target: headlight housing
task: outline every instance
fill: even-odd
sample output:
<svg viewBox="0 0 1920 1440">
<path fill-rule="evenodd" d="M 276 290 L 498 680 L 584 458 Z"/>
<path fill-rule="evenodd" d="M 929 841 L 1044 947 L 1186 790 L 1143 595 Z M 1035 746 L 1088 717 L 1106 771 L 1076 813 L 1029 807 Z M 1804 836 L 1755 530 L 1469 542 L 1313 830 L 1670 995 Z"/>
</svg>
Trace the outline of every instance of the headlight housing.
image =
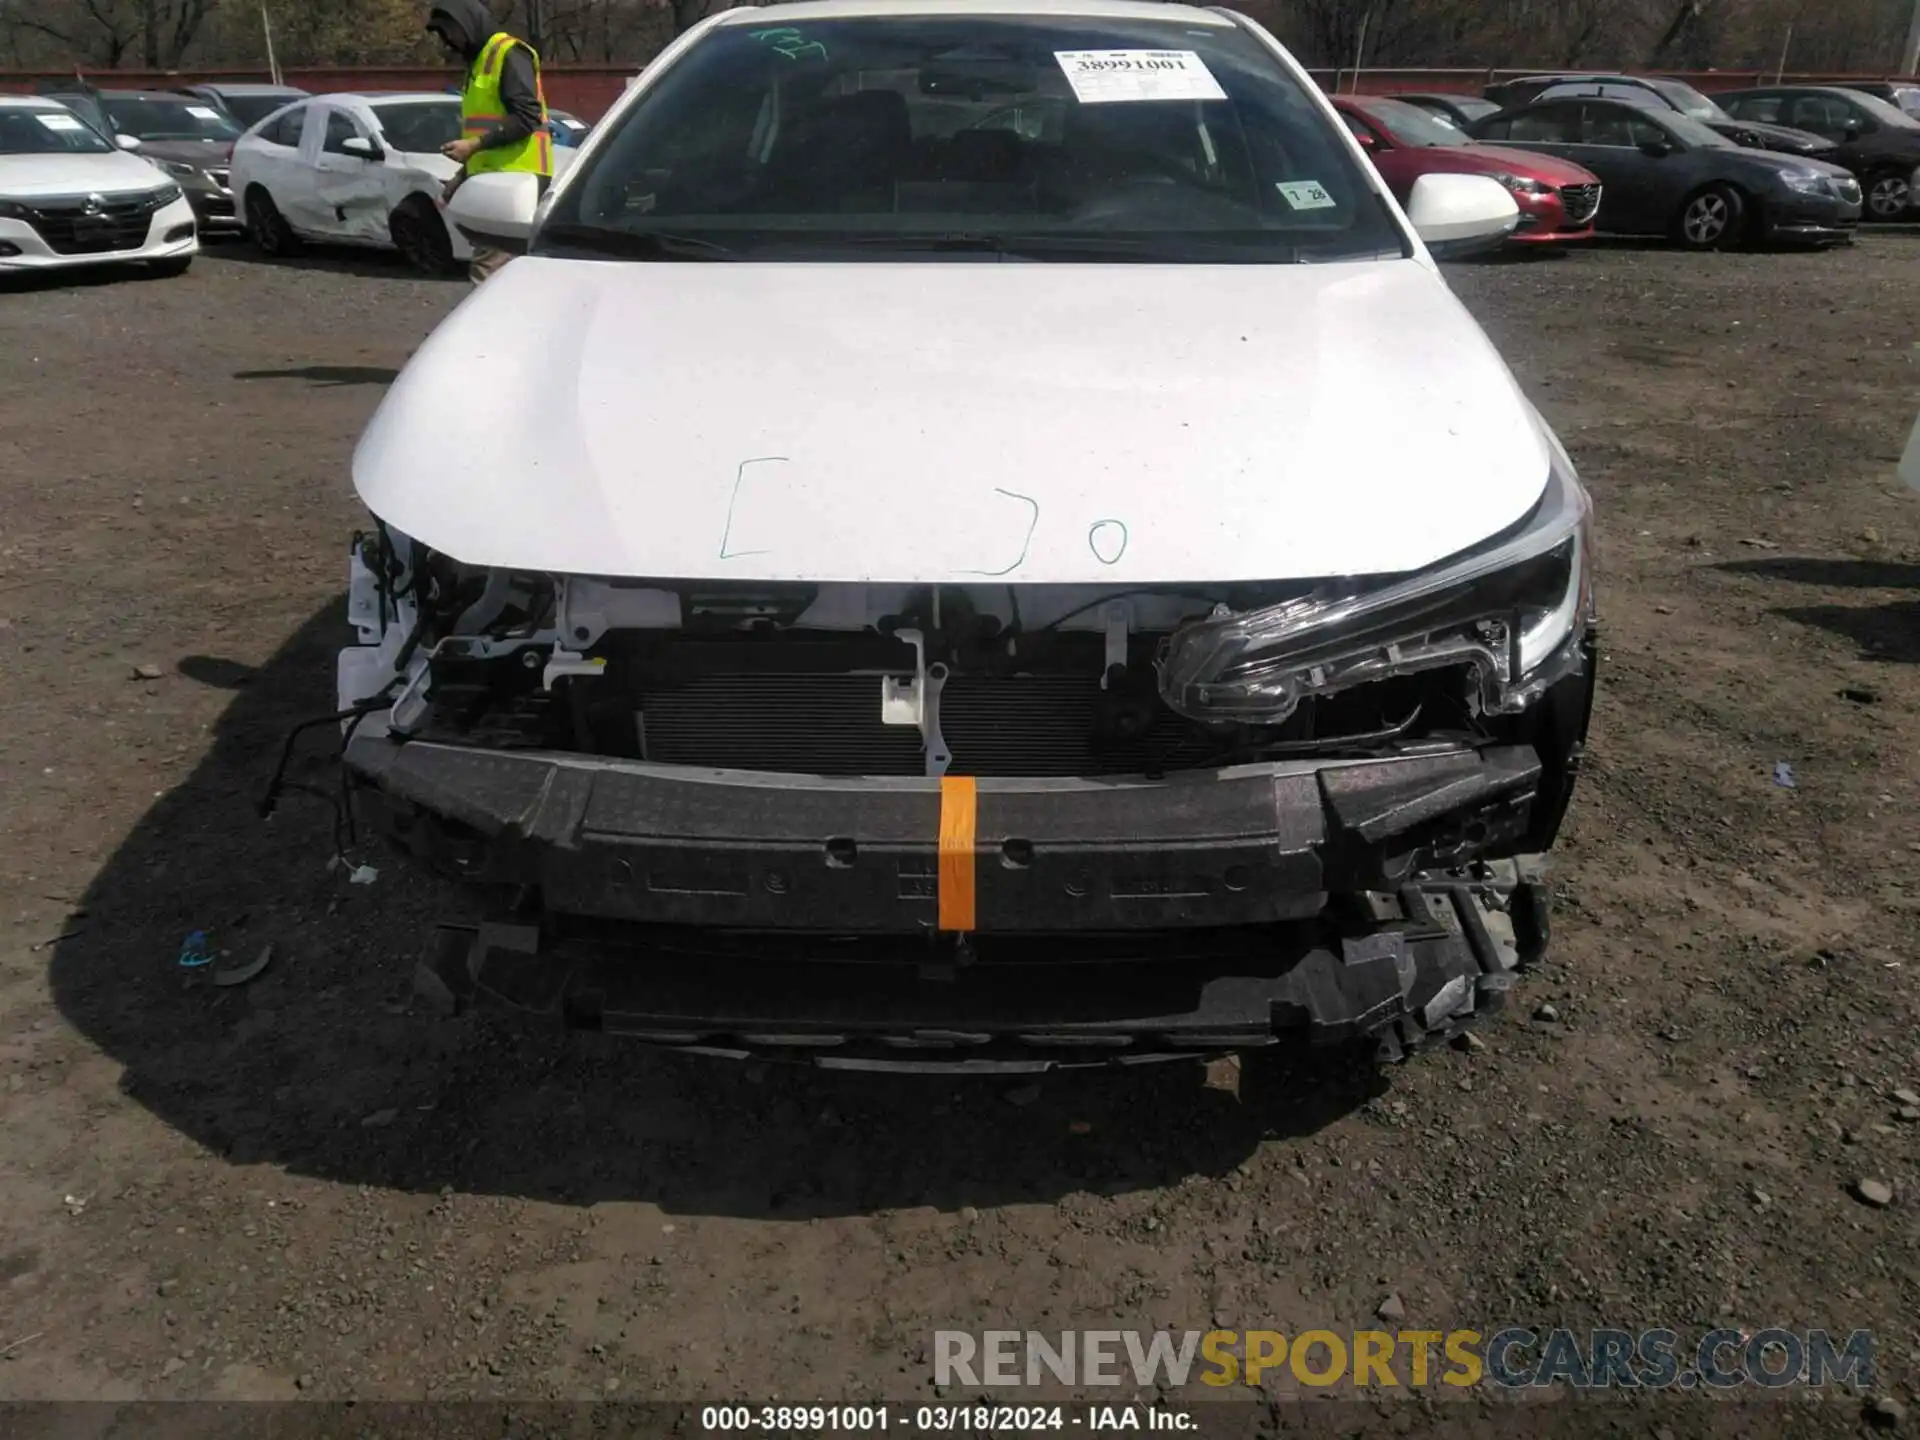
<svg viewBox="0 0 1920 1440">
<path fill-rule="evenodd" d="M 1781 173 L 1785 183 L 1791 189 L 1801 193 L 1815 195 L 1829 195 L 1835 193 L 1834 188 L 1830 186 L 1828 177 L 1821 172 L 1809 170 L 1786 170 Z"/>
<path fill-rule="evenodd" d="M 0 218 L 21 219 L 28 218 L 29 212 L 27 207 L 21 203 L 0 197 Z"/>
<path fill-rule="evenodd" d="M 1459 666 L 1469 672 L 1467 703 L 1476 714 L 1517 713 L 1582 664 L 1582 640 L 1593 619 L 1591 503 L 1556 440 L 1546 490 L 1529 515 L 1504 535 L 1422 572 L 1396 577 L 1328 581 L 1307 595 L 1257 610 L 1233 613 L 1222 608 L 1168 636 L 1158 660 L 1161 696 L 1170 709 L 1202 722 L 1279 724 L 1305 699 L 1420 670 Z"/>
<path fill-rule="evenodd" d="M 187 162 L 163 161 L 159 163 L 164 172 L 175 177 L 190 180 L 201 178 L 201 172 L 199 168 Z"/>
<path fill-rule="evenodd" d="M 1543 196 L 1551 193 L 1554 187 L 1532 178 L 1503 173 L 1495 173 L 1491 177 L 1503 185 L 1516 195 Z"/>
</svg>

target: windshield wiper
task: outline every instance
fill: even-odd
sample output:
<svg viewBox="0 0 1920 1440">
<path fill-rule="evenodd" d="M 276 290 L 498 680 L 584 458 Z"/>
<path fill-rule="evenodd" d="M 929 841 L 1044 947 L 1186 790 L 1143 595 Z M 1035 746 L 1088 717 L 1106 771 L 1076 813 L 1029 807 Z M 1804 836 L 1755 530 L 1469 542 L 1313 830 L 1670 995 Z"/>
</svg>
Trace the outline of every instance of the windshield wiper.
<svg viewBox="0 0 1920 1440">
<path fill-rule="evenodd" d="M 699 238 L 659 231 L 629 231 L 606 227 L 571 224 L 548 224 L 539 230 L 539 253 L 546 253 L 552 244 L 574 252 L 640 260 L 722 261 L 735 258 L 735 252 L 724 245 Z"/>
</svg>

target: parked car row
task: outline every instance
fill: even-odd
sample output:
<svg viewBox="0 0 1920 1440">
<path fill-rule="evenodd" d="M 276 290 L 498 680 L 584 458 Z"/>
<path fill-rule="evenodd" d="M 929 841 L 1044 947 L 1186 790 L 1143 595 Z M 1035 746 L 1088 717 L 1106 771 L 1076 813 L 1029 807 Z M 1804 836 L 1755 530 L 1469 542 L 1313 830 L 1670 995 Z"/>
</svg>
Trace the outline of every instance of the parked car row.
<svg viewBox="0 0 1920 1440">
<path fill-rule="evenodd" d="M 1510 111 L 1561 101 L 1591 99 L 1619 100 L 1661 113 L 1676 112 L 1747 148 L 1798 155 L 1842 166 L 1861 184 L 1866 218 L 1882 221 L 1920 218 L 1920 187 L 1914 180 L 1920 169 L 1920 86 L 1890 82 L 1880 85 L 1780 85 L 1728 91 L 1711 97 L 1682 82 L 1666 78 L 1613 75 L 1540 75 L 1489 86 L 1485 98 Z"/>
<path fill-rule="evenodd" d="M 1863 217 L 1880 221 L 1920 219 L 1920 121 L 1895 103 L 1914 87 L 1886 86 L 1892 99 L 1841 86 L 1774 86 L 1708 96 L 1681 81 L 1627 75 L 1538 75 L 1490 86 L 1484 96 L 1413 93 L 1391 96 L 1335 95 L 1332 102 L 1403 204 L 1416 176 L 1437 173 L 1491 174 L 1509 188 L 1523 215 L 1512 242 L 1533 244 L 1579 240 L 1598 234 L 1668 238 L 1691 249 L 1783 241 L 1829 244 L 1847 241 Z"/>
<path fill-rule="evenodd" d="M 444 272 L 471 259 L 471 245 L 447 219 L 441 191 L 460 168 L 439 151 L 461 134 L 460 100 L 444 92 L 316 95 L 279 108 L 233 142 L 231 184 L 246 232 L 264 253 L 282 256 L 309 242 L 397 250 L 415 267 L 430 274 Z M 552 111 L 556 169 L 564 169 L 588 127 L 571 115 Z"/>
<path fill-rule="evenodd" d="M 204 84 L 179 90 L 101 89 L 76 81 L 46 86 L 38 96 L 0 99 L 0 270 L 127 261 L 174 273 L 188 267 L 201 235 L 245 232 L 268 254 L 284 254 L 308 241 L 396 249 L 422 271 L 446 271 L 470 258 L 470 245 L 445 218 L 440 192 L 458 168 L 439 149 L 462 133 L 459 99 L 439 92 L 315 96 L 293 87 L 263 84 Z M 587 124 L 566 112 L 550 111 L 558 165 L 564 165 L 589 131 Z M 151 235 L 130 216 L 152 212 Z M 113 226 L 97 222 L 94 211 L 117 218 Z"/>
<path fill-rule="evenodd" d="M 199 248 L 194 210 L 181 185 L 151 162 L 114 143 L 60 102 L 42 97 L 0 96 L 0 274 L 98 264 L 104 260 L 134 262 L 159 275 L 186 272 Z"/>
</svg>

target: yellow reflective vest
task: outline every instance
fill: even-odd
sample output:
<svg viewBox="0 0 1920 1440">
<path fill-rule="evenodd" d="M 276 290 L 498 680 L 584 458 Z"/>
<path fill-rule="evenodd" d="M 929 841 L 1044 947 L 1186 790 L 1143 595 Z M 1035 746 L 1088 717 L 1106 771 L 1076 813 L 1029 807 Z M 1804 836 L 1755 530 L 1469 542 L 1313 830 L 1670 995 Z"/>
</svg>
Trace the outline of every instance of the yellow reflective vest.
<svg viewBox="0 0 1920 1440">
<path fill-rule="evenodd" d="M 502 31 L 491 35 L 471 68 L 461 95 L 463 138 L 483 138 L 502 125 L 507 117 L 501 94 L 501 77 L 507 55 L 513 46 L 525 43 Z M 516 144 L 478 150 L 468 159 L 465 169 L 468 174 L 508 171 L 522 171 L 550 177 L 553 173 L 551 132 L 547 127 L 547 109 L 537 53 L 526 47 L 533 60 L 536 93 L 541 107 L 541 127 Z"/>
</svg>

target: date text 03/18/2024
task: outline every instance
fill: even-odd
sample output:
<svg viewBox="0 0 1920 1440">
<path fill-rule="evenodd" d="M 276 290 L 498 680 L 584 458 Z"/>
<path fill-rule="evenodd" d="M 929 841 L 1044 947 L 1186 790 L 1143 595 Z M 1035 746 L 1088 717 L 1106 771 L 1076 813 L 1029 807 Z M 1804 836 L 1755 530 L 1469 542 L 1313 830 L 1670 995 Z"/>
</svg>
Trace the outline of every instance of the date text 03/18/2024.
<svg viewBox="0 0 1920 1440">
<path fill-rule="evenodd" d="M 921 1404 L 917 1405 L 832 1405 L 790 1406 L 712 1405 L 701 1408 L 700 1421 L 702 1432 L 783 1434 L 807 1432 L 846 1434 L 901 1432 L 912 1433 L 1027 1433 L 1053 1431 L 1155 1431 L 1188 1432 L 1198 1428 L 1191 1414 L 1184 1410 L 1125 1404 L 1058 1405 Z"/>
</svg>

